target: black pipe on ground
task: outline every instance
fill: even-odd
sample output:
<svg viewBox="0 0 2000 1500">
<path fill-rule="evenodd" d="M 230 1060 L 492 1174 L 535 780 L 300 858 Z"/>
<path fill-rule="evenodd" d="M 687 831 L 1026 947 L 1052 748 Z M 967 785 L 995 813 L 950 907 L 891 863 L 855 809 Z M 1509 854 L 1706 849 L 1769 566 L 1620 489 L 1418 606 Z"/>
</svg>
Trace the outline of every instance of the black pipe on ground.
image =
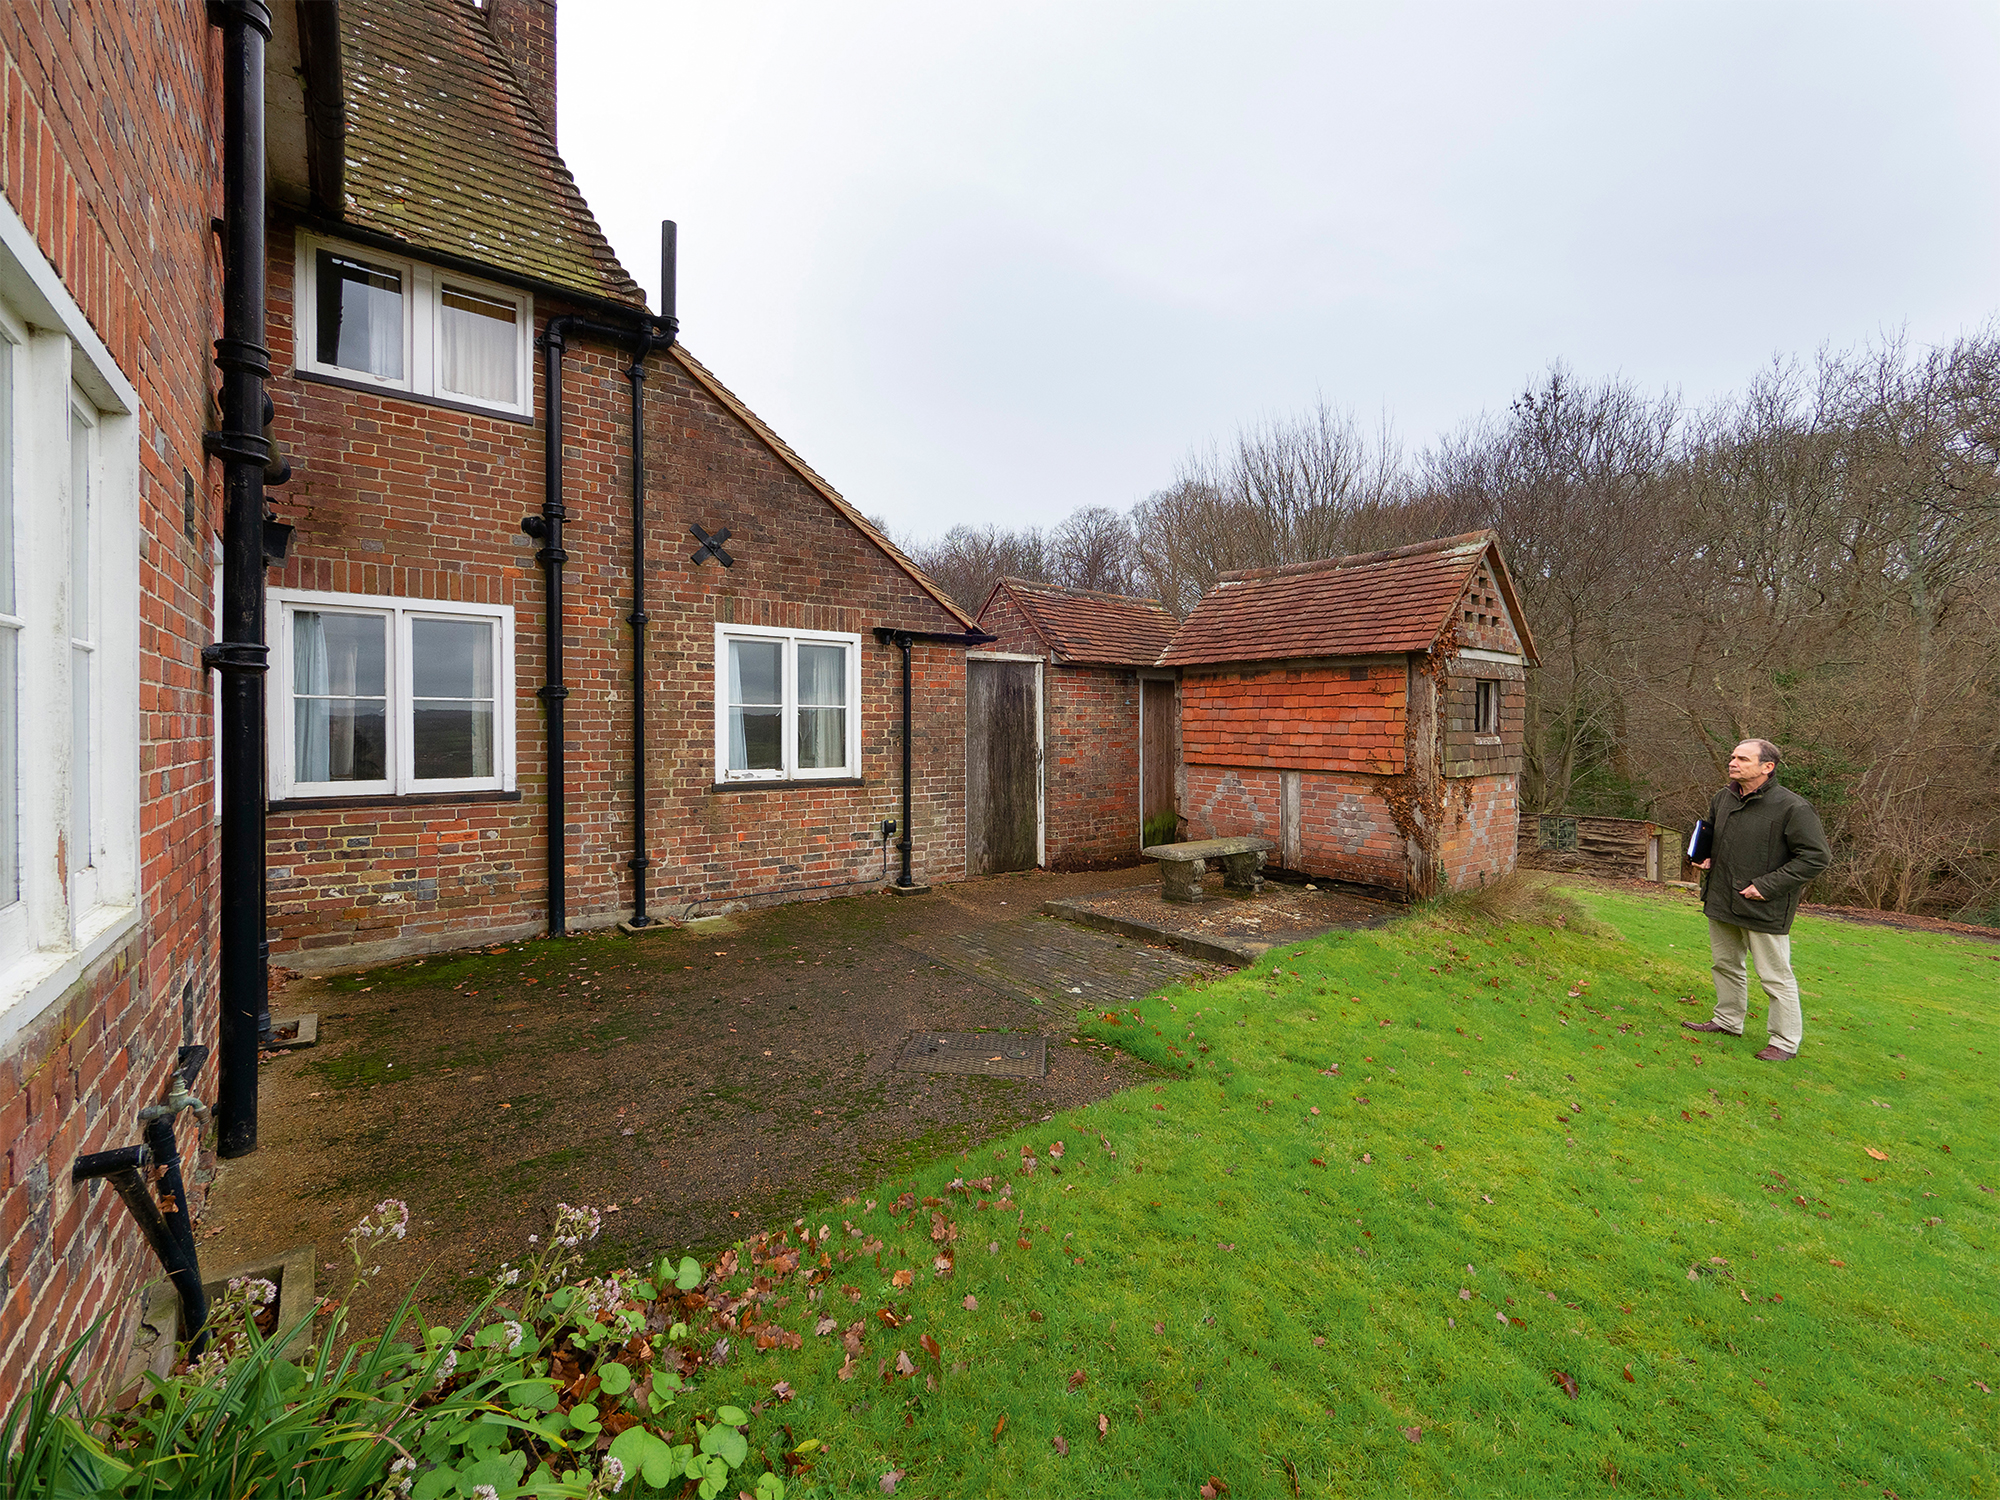
<svg viewBox="0 0 2000 1500">
<path fill-rule="evenodd" d="M 104 1177 L 120 1195 L 175 1288 L 182 1305 L 181 1324 L 192 1355 L 199 1356 L 207 1342 L 208 1303 L 200 1272 L 174 1124 L 183 1109 L 193 1109 L 201 1119 L 209 1112 L 188 1090 L 209 1055 L 205 1045 L 182 1048 L 166 1101 L 139 1111 L 146 1140 L 141 1144 L 77 1156 L 70 1175 L 73 1185 Z M 157 1198 L 142 1174 L 155 1167 L 161 1168 Z"/>
<path fill-rule="evenodd" d="M 901 651 L 901 803 L 900 870 L 896 885 L 904 890 L 914 887 L 912 868 L 913 861 L 912 645 L 917 642 L 956 645 L 967 649 L 998 640 L 997 636 L 977 631 L 966 633 L 921 632 L 878 627 L 872 632 L 879 643 L 896 645 Z"/>
<path fill-rule="evenodd" d="M 264 608 L 264 482 L 271 451 L 263 420 L 269 357 L 265 347 L 266 247 L 264 71 L 272 23 L 266 0 L 213 0 L 209 16 L 224 31 L 224 242 L 223 335 L 215 342 L 215 362 L 222 375 L 222 428 L 207 435 L 206 448 L 224 462 L 224 497 L 222 641 L 203 650 L 204 664 L 221 672 L 220 1005 L 219 1154 L 227 1159 L 246 1155 L 257 1145 L 257 1072 L 260 1017 L 268 1015 L 268 974 L 265 956 L 265 800 L 263 754 L 266 654 Z"/>
</svg>

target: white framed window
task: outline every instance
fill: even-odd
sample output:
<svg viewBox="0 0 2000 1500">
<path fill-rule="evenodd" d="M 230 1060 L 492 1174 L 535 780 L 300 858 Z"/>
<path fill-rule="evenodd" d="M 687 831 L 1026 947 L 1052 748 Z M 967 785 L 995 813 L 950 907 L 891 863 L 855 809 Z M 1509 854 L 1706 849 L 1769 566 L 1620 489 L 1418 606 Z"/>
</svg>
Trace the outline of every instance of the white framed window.
<svg viewBox="0 0 2000 1500">
<path fill-rule="evenodd" d="M 10 206 L 0 200 L 0 1042 L 30 1022 L 136 927 L 139 917 L 140 472 L 137 394 Z"/>
<path fill-rule="evenodd" d="M 533 302 L 532 295 L 462 276 L 420 262 L 300 233 L 295 257 L 295 363 L 299 370 L 424 397 L 462 403 L 515 415 L 532 415 Z"/>
<path fill-rule="evenodd" d="M 716 626 L 716 783 L 850 778 L 859 776 L 861 639 L 859 635 L 720 625 Z"/>
<path fill-rule="evenodd" d="M 513 719 L 513 609 L 505 606 L 273 589 L 267 595 L 272 634 L 268 738 L 273 799 L 514 790 L 515 783 Z"/>
</svg>

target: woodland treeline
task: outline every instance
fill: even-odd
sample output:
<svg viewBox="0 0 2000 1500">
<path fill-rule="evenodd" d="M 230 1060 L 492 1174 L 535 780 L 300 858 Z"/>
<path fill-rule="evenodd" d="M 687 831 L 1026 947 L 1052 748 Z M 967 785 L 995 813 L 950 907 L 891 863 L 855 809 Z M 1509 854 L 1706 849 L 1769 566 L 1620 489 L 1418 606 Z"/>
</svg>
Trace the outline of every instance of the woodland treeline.
<svg viewBox="0 0 2000 1500">
<path fill-rule="evenodd" d="M 1700 410 L 1618 380 L 1581 382 L 1559 366 L 1509 405 L 1412 456 L 1326 405 L 1241 432 L 1229 447 L 1191 453 L 1168 485 L 1127 512 L 1085 507 L 1050 531 L 960 527 L 910 551 L 970 611 L 1002 574 L 1157 598 L 1179 616 L 1225 571 L 1363 552 L 1491 526 L 1499 532 L 1541 655 L 1532 674 L 1523 811 L 1648 816 L 1684 829 L 1705 808 L 1735 741 L 1763 735 L 1784 748 L 1783 779 L 1820 807 L 1838 854 L 1819 899 L 2000 922 L 2000 327 L 1937 348 L 1915 349 L 1902 342 L 1770 366 L 1738 393 Z"/>
</svg>

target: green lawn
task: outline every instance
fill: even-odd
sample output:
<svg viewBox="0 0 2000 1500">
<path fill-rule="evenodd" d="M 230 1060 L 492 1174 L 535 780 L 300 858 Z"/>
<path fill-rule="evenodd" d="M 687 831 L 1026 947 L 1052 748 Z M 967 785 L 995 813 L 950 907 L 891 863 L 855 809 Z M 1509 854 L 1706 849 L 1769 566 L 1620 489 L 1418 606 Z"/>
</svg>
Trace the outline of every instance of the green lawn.
<svg viewBox="0 0 2000 1500">
<path fill-rule="evenodd" d="M 1253 971 L 1173 992 L 1082 1029 L 1179 1075 L 1068 1115 L 812 1219 L 831 1226 L 832 1277 L 814 1299 L 781 1278 L 771 1316 L 804 1347 L 738 1353 L 703 1379 L 703 1401 L 771 1402 L 752 1432 L 776 1445 L 776 1423 L 829 1444 L 791 1495 L 875 1493 L 890 1470 L 902 1496 L 1196 1496 L 1212 1475 L 1231 1495 L 1664 1495 L 2000 1495 L 2000 1282 L 2000 1131 L 1994 1120 L 2000 945 L 1804 919 L 1794 937 L 1808 1027 L 1800 1061 L 1760 1064 L 1761 1026 L 1742 1041 L 1695 1039 L 1676 1023 L 1708 1015 L 1705 927 L 1691 900 L 1588 894 L 1595 935 L 1528 925 L 1455 931 L 1416 921 L 1285 950 Z M 843 1381 L 841 1334 L 815 1335 L 823 1310 L 865 1340 Z M 954 1236 L 950 1274 L 935 1272 L 933 1230 Z"/>
</svg>

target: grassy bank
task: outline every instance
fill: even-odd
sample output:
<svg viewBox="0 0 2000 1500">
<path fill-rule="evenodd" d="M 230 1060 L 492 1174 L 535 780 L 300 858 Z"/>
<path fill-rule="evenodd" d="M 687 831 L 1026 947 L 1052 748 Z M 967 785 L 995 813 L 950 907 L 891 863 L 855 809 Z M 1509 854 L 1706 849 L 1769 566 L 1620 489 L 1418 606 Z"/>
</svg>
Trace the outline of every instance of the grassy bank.
<svg viewBox="0 0 2000 1500">
<path fill-rule="evenodd" d="M 1716 1043 L 1677 1028 L 1708 1013 L 1705 928 L 1690 902 L 1598 893 L 1585 899 L 1599 930 L 1405 924 L 1285 950 L 1256 969 L 1081 1023 L 1081 1030 L 1178 1074 L 902 1180 L 804 1225 L 832 1272 L 816 1290 L 777 1263 L 765 1329 L 745 1328 L 710 1390 L 828 1443 L 792 1494 L 879 1494 L 892 1474 L 898 1495 L 1168 1495 L 1358 1494 L 1991 1495 L 2000 1489 L 2000 1290 L 2000 1139 L 1991 1108 L 2000 1044 L 2000 946 L 1805 919 L 1794 940 L 1808 1024 L 1799 1062 L 1756 1063 L 1763 1034 Z"/>
</svg>

